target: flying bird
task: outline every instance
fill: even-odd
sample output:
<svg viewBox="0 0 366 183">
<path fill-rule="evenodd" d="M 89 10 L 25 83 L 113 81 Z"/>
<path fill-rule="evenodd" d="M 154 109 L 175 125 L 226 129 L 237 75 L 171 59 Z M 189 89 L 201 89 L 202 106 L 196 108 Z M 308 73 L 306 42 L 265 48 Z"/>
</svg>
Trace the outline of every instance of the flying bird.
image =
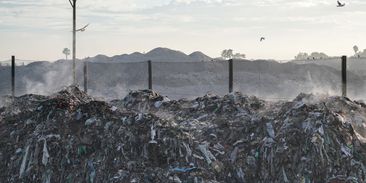
<svg viewBox="0 0 366 183">
<path fill-rule="evenodd" d="M 260 43 L 261 42 L 265 40 L 265 37 L 261 37 L 260 39 Z"/>
<path fill-rule="evenodd" d="M 81 28 L 76 30 L 77 33 L 79 31 L 84 32 L 89 25 L 88 23 L 86 26 L 85 24 L 85 26 Z"/>
<path fill-rule="evenodd" d="M 337 3 L 337 7 L 343 7 L 347 4 L 343 3 L 342 3 L 338 0 Z"/>
</svg>

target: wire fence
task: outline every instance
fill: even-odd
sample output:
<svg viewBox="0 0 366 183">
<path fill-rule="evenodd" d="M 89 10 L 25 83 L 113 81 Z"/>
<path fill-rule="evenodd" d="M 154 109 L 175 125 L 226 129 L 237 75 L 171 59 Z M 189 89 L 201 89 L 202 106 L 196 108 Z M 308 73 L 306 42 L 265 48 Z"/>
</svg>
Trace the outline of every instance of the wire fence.
<svg viewBox="0 0 366 183">
<path fill-rule="evenodd" d="M 204 95 L 208 93 L 222 95 L 229 93 L 231 81 L 234 90 L 249 95 L 254 95 L 267 100 L 291 100 L 301 93 L 311 93 L 335 95 L 342 95 L 342 87 L 341 58 L 298 61 L 283 63 L 271 61 L 256 61 L 234 60 L 231 72 L 228 61 L 192 62 L 166 62 L 152 61 L 151 68 L 152 73 L 149 79 L 149 66 L 148 61 L 124 63 L 117 62 L 99 63 L 86 60 L 78 61 L 76 65 L 77 81 L 80 86 L 84 86 L 84 77 L 87 76 L 87 86 L 89 95 L 111 99 L 122 98 L 131 90 L 148 89 L 151 84 L 153 90 L 174 99 L 185 98 L 192 98 Z M 15 95 L 20 95 L 28 93 L 41 94 L 49 94 L 55 92 L 72 83 L 72 61 L 59 61 L 54 63 L 42 62 L 36 62 L 25 64 L 17 64 L 15 71 Z M 347 80 L 348 96 L 358 99 L 364 99 L 365 79 L 366 58 L 348 58 L 347 73 Z M 0 95 L 11 95 L 11 67 L 2 63 L 0 67 Z M 84 74 L 84 63 L 87 63 L 87 74 Z M 234 77 L 230 79 L 230 71 Z M 15 61 L 21 63 L 20 59 Z"/>
</svg>

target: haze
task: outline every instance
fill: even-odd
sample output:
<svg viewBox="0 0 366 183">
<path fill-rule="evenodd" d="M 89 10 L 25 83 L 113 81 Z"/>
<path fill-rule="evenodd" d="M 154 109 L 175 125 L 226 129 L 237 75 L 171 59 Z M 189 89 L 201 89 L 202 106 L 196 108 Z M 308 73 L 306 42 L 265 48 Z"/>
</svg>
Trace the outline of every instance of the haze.
<svg viewBox="0 0 366 183">
<path fill-rule="evenodd" d="M 333 56 L 353 54 L 352 46 L 357 45 L 362 49 L 366 48 L 365 24 L 366 14 L 366 2 L 361 0 L 344 0 L 347 6 L 337 9 L 335 0 L 172 0 L 96 0 L 90 1 L 78 0 L 77 27 L 81 27 L 90 22 L 90 25 L 85 32 L 78 33 L 77 57 L 82 58 L 99 54 L 103 54 L 111 56 L 138 51 L 146 52 L 156 47 L 168 47 L 189 53 L 199 50 L 213 57 L 218 57 L 223 49 L 231 48 L 238 52 L 246 54 L 248 58 L 292 59 L 299 52 L 321 51 Z M 0 0 L 0 60 L 8 60 L 12 54 L 21 59 L 46 60 L 55 60 L 64 57 L 61 50 L 66 47 L 71 48 L 72 10 L 67 0 Z M 264 42 L 258 42 L 261 36 L 267 37 Z"/>
</svg>

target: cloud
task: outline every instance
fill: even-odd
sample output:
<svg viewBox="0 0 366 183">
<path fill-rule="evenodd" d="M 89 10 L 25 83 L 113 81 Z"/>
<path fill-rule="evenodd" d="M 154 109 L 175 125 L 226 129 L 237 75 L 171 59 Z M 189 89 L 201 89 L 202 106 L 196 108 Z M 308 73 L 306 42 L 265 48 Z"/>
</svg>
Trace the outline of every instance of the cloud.
<svg viewBox="0 0 366 183">
<path fill-rule="evenodd" d="M 303 17 L 307 18 L 314 16 L 309 14 L 309 10 L 305 10 L 300 8 L 312 8 L 322 6 L 328 6 L 330 10 L 335 8 L 330 1 L 324 0 L 260 0 L 248 2 L 243 0 L 139 0 L 94 0 L 92 1 L 78 1 L 78 19 L 83 23 L 92 23 L 103 24 L 112 28 L 113 25 L 122 23 L 126 26 L 133 26 L 141 24 L 152 24 L 148 21 L 156 21 L 154 25 L 165 24 L 170 24 L 173 26 L 180 23 L 184 24 L 200 22 L 209 26 L 215 23 L 220 25 L 226 22 L 227 26 L 232 26 L 231 24 L 236 17 L 243 17 L 243 20 L 248 17 L 253 19 L 258 18 L 269 17 L 270 19 L 274 16 L 284 20 L 289 16 L 301 19 Z M 0 26 L 31 27 L 37 30 L 40 26 L 46 29 L 56 29 L 70 24 L 71 9 L 67 0 L 60 1 L 48 0 L 24 0 L 20 1 L 0 0 L 0 13 L 4 16 L 0 17 L 1 22 Z M 322 10 L 323 12 L 313 9 L 314 12 L 319 12 L 316 16 L 328 16 L 329 10 Z M 362 1 L 358 1 L 354 0 L 353 4 L 366 4 Z M 302 11 L 305 15 L 299 15 Z M 331 10 L 330 14 L 335 14 Z M 54 24 L 59 25 L 54 27 Z"/>
<path fill-rule="evenodd" d="M 263 34 L 279 37 L 281 36 L 296 37 L 293 32 L 301 32 L 306 33 L 307 39 L 312 39 L 314 35 L 323 35 L 327 32 L 335 32 L 335 34 L 347 34 L 351 32 L 355 35 L 362 35 L 365 28 L 364 21 L 366 17 L 366 2 L 361 0 L 350 0 L 345 8 L 335 8 L 337 2 L 326 0 L 213 0 L 102 0 L 85 1 L 78 0 L 77 23 L 79 27 L 89 23 L 88 31 L 80 34 L 93 37 L 97 40 L 105 40 L 105 42 L 113 42 L 117 40 L 121 42 L 134 42 L 134 40 L 148 39 L 153 43 L 164 43 L 164 47 L 173 42 L 178 45 L 178 40 L 194 36 L 202 38 L 201 42 L 206 43 L 227 38 L 228 41 L 245 42 L 251 39 L 257 40 L 256 36 Z M 19 1 L 11 0 L 0 0 L 0 32 L 15 35 L 25 33 L 34 35 L 35 39 L 38 35 L 41 41 L 52 36 L 62 35 L 64 39 L 69 40 L 69 35 L 71 28 L 72 12 L 68 0 L 23 0 Z M 244 49 L 245 44 L 237 43 L 244 45 L 239 49 Z M 218 44 L 216 50 L 221 49 Z M 186 41 L 179 44 L 187 44 Z M 123 45 L 124 48 L 131 45 Z"/>
</svg>

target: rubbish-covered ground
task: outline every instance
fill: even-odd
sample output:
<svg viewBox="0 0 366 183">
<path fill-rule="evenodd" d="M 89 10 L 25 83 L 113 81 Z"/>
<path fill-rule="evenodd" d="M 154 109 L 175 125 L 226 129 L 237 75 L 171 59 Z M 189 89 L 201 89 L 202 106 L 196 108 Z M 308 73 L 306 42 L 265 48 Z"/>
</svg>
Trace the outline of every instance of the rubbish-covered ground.
<svg viewBox="0 0 366 183">
<path fill-rule="evenodd" d="M 365 126 L 366 116 L 366 106 L 363 102 L 352 101 L 347 98 L 318 96 L 301 94 L 291 102 L 267 102 L 254 97 L 249 97 L 239 93 L 232 93 L 222 97 L 213 95 L 208 95 L 192 100 L 171 100 L 152 91 L 147 90 L 133 91 L 123 99 L 108 102 L 95 100 L 82 92 L 76 87 L 69 87 L 51 96 L 27 95 L 7 100 L 5 107 L 0 108 L 0 182 L 39 182 L 46 183 L 57 182 L 74 183 L 85 182 L 89 183 L 108 182 L 149 183 L 163 182 L 180 183 L 256 182 L 323 183 L 366 183 L 366 130 Z"/>
</svg>

